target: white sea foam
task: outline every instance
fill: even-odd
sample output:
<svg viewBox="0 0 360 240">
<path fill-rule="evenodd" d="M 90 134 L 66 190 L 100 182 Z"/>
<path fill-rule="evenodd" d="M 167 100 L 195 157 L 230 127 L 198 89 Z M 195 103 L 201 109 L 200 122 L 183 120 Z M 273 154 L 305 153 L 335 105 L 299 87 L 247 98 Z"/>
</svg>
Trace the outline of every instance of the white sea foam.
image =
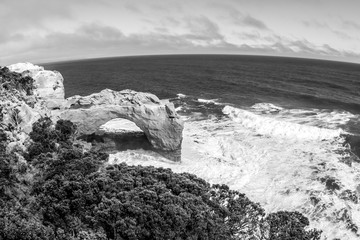
<svg viewBox="0 0 360 240">
<path fill-rule="evenodd" d="M 178 98 L 185 98 L 187 96 L 185 94 L 179 93 L 177 94 Z"/>
<path fill-rule="evenodd" d="M 218 105 L 220 105 L 217 101 L 219 100 L 217 99 L 200 99 L 199 97 L 198 102 L 210 104 L 210 103 Z"/>
<path fill-rule="evenodd" d="M 272 212 L 281 210 L 300 211 L 310 218 L 311 228 L 315 227 L 323 230 L 323 239 L 331 239 L 338 238 L 344 240 L 356 239 L 360 236 L 348 229 L 350 223 L 360 226 L 360 205 L 350 200 L 345 200 L 341 197 L 344 190 L 349 190 L 359 197 L 360 185 L 360 165 L 354 162 L 351 167 L 340 161 L 350 157 L 349 149 L 344 143 L 344 139 L 339 136 L 341 130 L 322 129 L 318 127 L 302 125 L 298 123 L 288 122 L 243 110 L 231 107 L 225 107 L 224 112 L 228 113 L 231 118 L 220 120 L 215 118 L 199 121 L 189 121 L 185 124 L 181 163 L 175 163 L 167 160 L 154 152 L 142 150 L 130 150 L 111 155 L 109 164 L 124 162 L 133 165 L 149 165 L 160 167 L 170 168 L 175 172 L 190 172 L 212 183 L 223 183 L 246 194 L 252 201 L 260 202 L 267 212 Z M 326 186 L 325 180 L 329 177 L 335 180 L 341 189 L 330 191 Z"/>
<path fill-rule="evenodd" d="M 175 108 L 176 113 L 177 112 L 183 110 L 184 107 L 182 106 L 178 106 L 180 107 Z"/>
<path fill-rule="evenodd" d="M 284 110 L 279 113 L 277 117 L 282 119 L 286 119 L 288 121 L 294 122 L 302 124 L 317 126 L 325 128 L 335 129 L 339 128 L 339 126 L 347 124 L 351 120 L 360 117 L 349 112 L 343 111 L 328 111 L 316 109 L 305 110 L 303 109 L 290 109 L 288 110 Z"/>
<path fill-rule="evenodd" d="M 270 103 L 258 103 L 251 106 L 251 108 L 257 110 L 255 111 L 259 111 L 267 113 L 279 112 L 279 111 L 283 110 L 283 108 Z"/>
<path fill-rule="evenodd" d="M 339 129 L 339 126 L 347 124 L 351 120 L 358 119 L 359 116 L 346 111 L 333 110 L 313 109 L 285 109 L 270 103 L 258 103 L 253 105 L 250 109 L 254 112 L 262 115 L 266 115 L 279 120 L 312 126 L 331 129 Z"/>
<path fill-rule="evenodd" d="M 302 139 L 315 140 L 332 139 L 336 137 L 340 136 L 341 133 L 345 133 L 340 129 L 333 130 L 331 129 L 326 129 L 313 126 L 309 126 L 296 123 L 278 120 L 270 117 L 262 116 L 256 114 L 245 110 L 236 108 L 229 106 L 224 106 L 223 113 L 227 115 L 234 121 L 240 124 L 246 128 L 254 130 L 256 133 L 271 136 Z"/>
</svg>

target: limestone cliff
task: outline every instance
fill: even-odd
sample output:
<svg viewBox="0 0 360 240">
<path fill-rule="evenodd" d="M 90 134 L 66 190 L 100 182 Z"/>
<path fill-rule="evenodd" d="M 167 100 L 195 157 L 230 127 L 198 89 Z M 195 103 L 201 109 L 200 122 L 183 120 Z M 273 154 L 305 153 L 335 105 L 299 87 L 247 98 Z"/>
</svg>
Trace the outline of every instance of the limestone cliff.
<svg viewBox="0 0 360 240">
<path fill-rule="evenodd" d="M 46 70 L 42 67 L 27 63 L 19 63 L 8 67 L 10 71 L 19 73 L 23 76 L 31 76 L 34 80 L 32 94 L 25 99 L 31 99 L 31 101 L 24 101 L 23 98 L 19 98 L 15 101 L 8 100 L 8 104 L 2 104 L 2 125 L 7 126 L 13 119 L 14 105 L 18 110 L 16 115 L 19 119 L 17 131 L 27 134 L 31 131 L 31 127 L 32 123 L 42 116 L 49 116 L 55 121 L 59 119 L 63 119 L 70 120 L 76 124 L 78 128 L 78 136 L 89 135 L 97 132 L 101 125 L 115 118 L 125 118 L 135 123 L 145 134 L 147 138 L 155 150 L 175 161 L 180 161 L 180 157 L 182 137 L 183 123 L 175 111 L 173 104 L 168 101 L 158 99 L 155 95 L 148 93 L 136 92 L 131 90 L 113 91 L 108 89 L 86 96 L 74 96 L 67 99 L 64 98 L 64 92 L 63 78 L 59 72 Z M 19 141 L 22 145 L 26 141 L 26 137 Z M 25 94 L 18 92 L 17 94 Z"/>
<path fill-rule="evenodd" d="M 15 72 L 20 73 L 25 76 L 31 76 L 34 80 L 34 88 L 35 86 L 34 95 L 41 99 L 45 102 L 47 108 L 52 109 L 60 108 L 63 107 L 65 94 L 63 82 L 64 81 L 62 76 L 59 72 L 55 71 L 44 70 L 44 68 L 40 66 L 34 65 L 30 63 L 19 63 L 8 66 L 9 70 Z"/>
</svg>

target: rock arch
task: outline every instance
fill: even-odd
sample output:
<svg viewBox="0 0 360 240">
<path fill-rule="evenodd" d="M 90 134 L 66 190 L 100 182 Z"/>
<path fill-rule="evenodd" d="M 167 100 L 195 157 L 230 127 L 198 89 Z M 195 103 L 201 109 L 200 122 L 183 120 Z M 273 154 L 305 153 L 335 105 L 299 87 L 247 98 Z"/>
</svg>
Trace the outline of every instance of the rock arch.
<svg viewBox="0 0 360 240">
<path fill-rule="evenodd" d="M 154 94 L 138 92 L 130 90 L 116 91 L 105 89 L 103 91 L 83 97 L 79 96 L 75 96 L 67 99 L 67 107 L 62 110 L 57 110 L 53 111 L 55 116 L 62 119 L 69 120 L 77 125 L 79 134 L 91 134 L 96 132 L 100 126 L 115 118 L 124 118 L 133 122 L 144 132 L 152 146 L 161 153 L 172 160 L 180 161 L 181 157 L 181 146 L 182 140 L 183 122 L 176 113 L 173 104 L 165 100 L 159 100 Z"/>
</svg>

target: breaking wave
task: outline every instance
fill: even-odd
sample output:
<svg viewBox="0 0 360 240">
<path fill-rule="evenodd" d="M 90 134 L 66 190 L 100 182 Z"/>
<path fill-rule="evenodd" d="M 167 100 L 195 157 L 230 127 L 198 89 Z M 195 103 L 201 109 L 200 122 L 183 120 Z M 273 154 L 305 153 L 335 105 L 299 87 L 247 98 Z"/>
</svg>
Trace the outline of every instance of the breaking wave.
<svg viewBox="0 0 360 240">
<path fill-rule="evenodd" d="M 291 122 L 284 121 L 269 117 L 265 116 L 261 116 L 251 112 L 233 107 L 229 106 L 224 106 L 223 113 L 231 118 L 232 120 L 245 127 L 253 130 L 259 134 L 275 136 L 280 137 L 293 138 L 313 140 L 317 140 L 332 139 L 341 135 L 345 133 L 342 129 L 326 129 L 313 126 L 309 126 Z"/>
<path fill-rule="evenodd" d="M 250 107 L 250 110 L 258 114 L 270 116 L 277 119 L 284 120 L 290 122 L 319 127 L 323 128 L 334 129 L 345 128 L 346 131 L 347 124 L 351 121 L 358 122 L 359 116 L 346 111 L 335 110 L 317 109 L 285 109 L 270 103 L 258 103 Z"/>
<path fill-rule="evenodd" d="M 199 97 L 198 102 L 202 103 L 213 104 L 220 104 L 216 101 L 218 101 L 218 99 L 200 99 Z"/>
</svg>

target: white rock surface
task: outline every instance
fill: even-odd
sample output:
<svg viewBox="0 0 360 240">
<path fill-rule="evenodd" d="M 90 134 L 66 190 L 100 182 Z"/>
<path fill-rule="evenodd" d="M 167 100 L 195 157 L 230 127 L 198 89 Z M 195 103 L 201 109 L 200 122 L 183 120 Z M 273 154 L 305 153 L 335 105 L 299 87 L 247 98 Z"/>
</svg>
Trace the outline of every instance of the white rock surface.
<svg viewBox="0 0 360 240">
<path fill-rule="evenodd" d="M 41 98 L 45 101 L 46 106 L 51 109 L 62 108 L 64 104 L 65 100 L 65 93 L 63 81 L 64 81 L 62 76 L 59 72 L 55 71 L 44 70 L 44 68 L 40 66 L 34 65 L 30 63 L 19 63 L 8 66 L 9 70 L 26 75 L 32 77 L 35 81 L 34 85 L 36 89 L 34 91 L 34 95 Z"/>
<path fill-rule="evenodd" d="M 121 118 L 118 118 L 111 120 L 100 127 L 100 130 L 107 132 L 116 133 L 125 133 L 142 132 L 142 130 L 133 122 L 126 119 Z"/>
</svg>

